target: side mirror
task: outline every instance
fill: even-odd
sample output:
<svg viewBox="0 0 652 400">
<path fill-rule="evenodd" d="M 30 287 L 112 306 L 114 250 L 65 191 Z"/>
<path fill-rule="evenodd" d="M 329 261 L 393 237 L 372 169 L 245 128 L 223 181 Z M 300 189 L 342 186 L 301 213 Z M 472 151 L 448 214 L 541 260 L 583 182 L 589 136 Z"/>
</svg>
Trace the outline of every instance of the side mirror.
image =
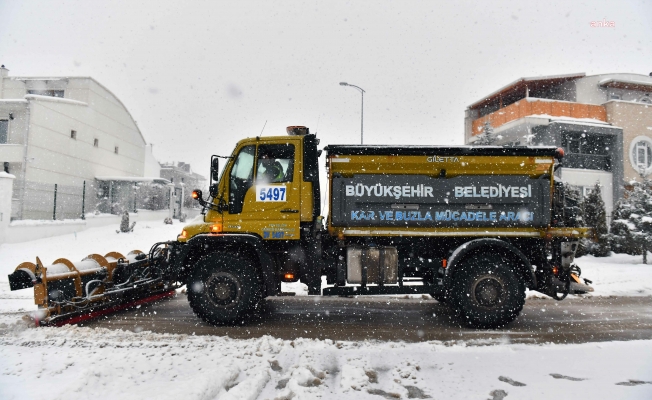
<svg viewBox="0 0 652 400">
<path fill-rule="evenodd" d="M 214 155 L 211 161 L 211 177 L 213 181 L 217 182 L 219 179 L 219 158 L 215 156 Z"/>
</svg>

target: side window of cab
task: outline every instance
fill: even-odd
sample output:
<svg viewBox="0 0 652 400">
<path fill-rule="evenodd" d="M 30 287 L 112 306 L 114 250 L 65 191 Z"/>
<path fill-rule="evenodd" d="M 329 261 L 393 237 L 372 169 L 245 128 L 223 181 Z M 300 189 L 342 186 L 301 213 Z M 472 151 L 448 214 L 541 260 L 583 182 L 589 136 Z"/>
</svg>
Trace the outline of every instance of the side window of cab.
<svg viewBox="0 0 652 400">
<path fill-rule="evenodd" d="M 245 196 L 248 190 L 253 184 L 254 164 L 255 158 L 256 146 L 252 145 L 243 147 L 238 154 L 231 169 L 229 179 L 229 213 L 234 214 L 241 213 L 243 207 Z"/>
<path fill-rule="evenodd" d="M 285 144 L 281 145 L 258 145 L 258 153 L 256 173 L 256 180 L 259 184 L 292 182 L 294 171 L 294 161 L 295 147 L 291 144 Z"/>
</svg>

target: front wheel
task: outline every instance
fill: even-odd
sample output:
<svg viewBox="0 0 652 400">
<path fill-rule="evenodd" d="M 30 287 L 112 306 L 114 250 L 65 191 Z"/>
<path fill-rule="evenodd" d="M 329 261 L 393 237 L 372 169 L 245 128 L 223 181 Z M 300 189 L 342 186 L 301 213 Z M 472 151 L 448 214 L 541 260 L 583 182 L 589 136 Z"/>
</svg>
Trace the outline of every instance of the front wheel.
<svg viewBox="0 0 652 400">
<path fill-rule="evenodd" d="M 491 255 L 477 254 L 465 260 L 455 273 L 451 298 L 455 307 L 461 312 L 463 320 L 468 326 L 476 328 L 495 328 L 503 326 L 512 321 L 519 315 L 525 302 L 525 284 L 517 277 L 517 272 L 513 269 L 508 261 L 497 255 Z"/>
<path fill-rule="evenodd" d="M 212 325 L 223 325 L 244 322 L 261 302 L 261 286 L 258 273 L 254 265 L 250 260 L 226 253 L 213 253 L 204 257 L 195 264 L 188 283 L 188 297 L 191 307 L 197 316 Z"/>
</svg>

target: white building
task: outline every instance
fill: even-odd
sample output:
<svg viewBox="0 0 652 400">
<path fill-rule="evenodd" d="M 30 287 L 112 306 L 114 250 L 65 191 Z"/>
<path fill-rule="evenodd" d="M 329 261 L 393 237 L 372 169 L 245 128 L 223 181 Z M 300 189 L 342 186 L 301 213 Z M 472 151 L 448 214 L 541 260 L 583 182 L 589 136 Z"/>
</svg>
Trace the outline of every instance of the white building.
<svg viewBox="0 0 652 400">
<path fill-rule="evenodd" d="M 136 199 L 134 182 L 155 181 L 165 184 L 166 180 L 160 180 L 158 166 L 138 126 L 123 103 L 108 89 L 90 77 L 9 77 L 4 64 L 0 69 L 0 168 L 16 177 L 13 184 L 12 219 L 52 219 L 58 206 L 57 218 L 79 218 L 82 213 L 82 196 L 85 190 L 85 212 L 92 211 L 103 201 L 108 204 L 108 211 L 115 212 L 114 205 L 126 202 L 129 195 Z M 54 184 L 57 184 L 57 206 L 54 206 Z M 156 174 L 148 179 L 146 174 Z"/>
</svg>

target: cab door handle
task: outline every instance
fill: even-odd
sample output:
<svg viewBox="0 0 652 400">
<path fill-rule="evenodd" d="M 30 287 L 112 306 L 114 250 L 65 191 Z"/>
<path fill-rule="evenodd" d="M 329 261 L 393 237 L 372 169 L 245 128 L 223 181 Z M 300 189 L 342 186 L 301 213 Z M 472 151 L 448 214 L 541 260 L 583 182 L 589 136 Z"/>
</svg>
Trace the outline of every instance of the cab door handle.
<svg viewBox="0 0 652 400">
<path fill-rule="evenodd" d="M 299 211 L 300 210 L 290 209 L 283 209 L 279 212 L 284 213 L 298 213 Z"/>
</svg>

